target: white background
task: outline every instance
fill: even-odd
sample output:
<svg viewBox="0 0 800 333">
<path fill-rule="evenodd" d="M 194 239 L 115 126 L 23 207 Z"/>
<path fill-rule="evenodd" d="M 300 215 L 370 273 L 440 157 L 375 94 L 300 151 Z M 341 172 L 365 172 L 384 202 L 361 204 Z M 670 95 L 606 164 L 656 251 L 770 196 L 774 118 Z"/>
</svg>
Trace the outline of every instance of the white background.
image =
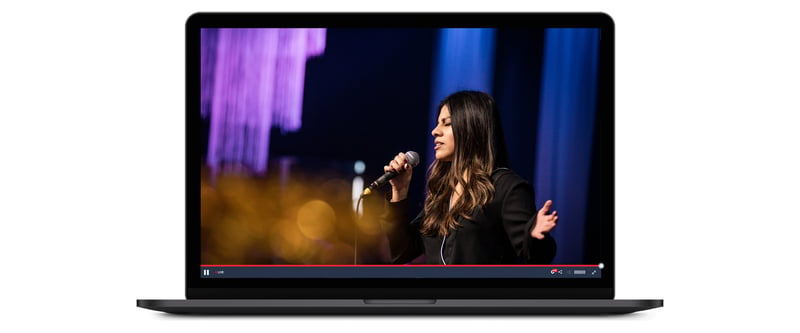
<svg viewBox="0 0 800 333">
<path fill-rule="evenodd" d="M 4 326 L 12 331 L 68 330 L 160 332 L 317 331 L 406 332 L 412 330 L 443 332 L 618 331 L 622 332 L 732 329 L 797 331 L 790 315 L 797 315 L 798 280 L 796 236 L 800 159 L 800 102 L 800 26 L 795 7 L 772 1 L 702 4 L 695 0 L 652 3 L 593 1 L 515 4 L 495 0 L 435 4 L 430 0 L 380 5 L 350 1 L 315 2 L 285 1 L 273 5 L 265 1 L 186 2 L 149 1 L 118 4 L 83 1 L 51 1 L 5 2 L 0 9 L 0 263 L 0 311 Z M 665 308 L 622 317 L 175 317 L 134 307 L 136 298 L 183 298 L 184 174 L 184 22 L 195 11 L 327 11 L 605 11 L 615 18 L 617 51 L 617 298 L 665 298 Z"/>
</svg>

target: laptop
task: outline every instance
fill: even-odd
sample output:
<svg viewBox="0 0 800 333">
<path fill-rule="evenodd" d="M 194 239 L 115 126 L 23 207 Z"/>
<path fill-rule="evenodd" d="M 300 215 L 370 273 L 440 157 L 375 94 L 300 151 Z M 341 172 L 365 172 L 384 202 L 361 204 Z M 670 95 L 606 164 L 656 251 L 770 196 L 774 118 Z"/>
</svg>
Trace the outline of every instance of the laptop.
<svg viewBox="0 0 800 333">
<path fill-rule="evenodd" d="M 614 300 L 614 22 L 604 13 L 195 13 L 186 21 L 186 299 L 138 299 L 137 307 L 179 314 L 619 314 L 662 307 L 663 299 Z M 455 208 L 451 199 L 442 219 L 456 222 L 443 228 L 422 230 L 428 221 L 421 212 L 436 212 L 431 180 L 443 165 L 455 165 L 458 153 L 446 154 L 448 129 L 442 105 L 450 105 L 457 115 L 457 96 L 478 96 L 491 101 L 507 156 L 478 180 L 494 184 L 491 200 L 473 215 L 446 215 Z M 452 138 L 458 139 L 465 127 L 453 117 Z M 402 178 L 408 181 L 400 206 L 395 196 Z M 412 171 L 385 169 L 396 158 Z M 512 198 L 517 198 L 514 218 L 508 218 Z M 394 232 L 401 229 L 412 236 L 398 238 Z M 387 216 L 397 220 L 387 225 Z"/>
</svg>

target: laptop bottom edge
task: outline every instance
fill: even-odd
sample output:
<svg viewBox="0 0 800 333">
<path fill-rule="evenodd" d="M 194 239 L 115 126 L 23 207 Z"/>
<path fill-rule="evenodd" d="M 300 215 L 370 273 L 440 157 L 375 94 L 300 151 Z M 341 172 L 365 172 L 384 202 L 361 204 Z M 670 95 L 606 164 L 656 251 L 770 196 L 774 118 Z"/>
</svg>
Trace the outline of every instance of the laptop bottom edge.
<svg viewBox="0 0 800 333">
<path fill-rule="evenodd" d="M 576 314 L 580 315 L 599 314 L 623 314 L 646 310 L 663 306 L 663 300 L 627 300 L 595 299 L 553 300 L 531 299 L 518 300 L 464 299 L 414 300 L 373 300 L 351 299 L 319 299 L 297 300 L 267 299 L 250 300 L 242 299 L 231 300 L 223 299 L 163 300 L 153 300 L 143 299 L 136 302 L 138 307 L 175 314 L 353 314 L 357 315 L 376 314 L 446 315 L 470 314 L 501 315 L 558 314 Z"/>
</svg>

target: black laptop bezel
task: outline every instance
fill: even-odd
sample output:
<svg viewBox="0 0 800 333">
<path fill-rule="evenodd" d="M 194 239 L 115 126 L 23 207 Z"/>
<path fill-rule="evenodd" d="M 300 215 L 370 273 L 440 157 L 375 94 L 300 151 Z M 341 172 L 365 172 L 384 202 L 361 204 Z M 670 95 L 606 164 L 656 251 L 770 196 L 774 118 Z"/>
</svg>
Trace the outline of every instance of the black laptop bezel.
<svg viewBox="0 0 800 333">
<path fill-rule="evenodd" d="M 270 13 L 195 13 L 186 21 L 186 264 L 185 271 L 187 299 L 254 298 L 304 299 L 317 298 L 444 298 L 475 299 L 492 298 L 589 299 L 613 298 L 614 276 L 614 43 L 614 22 L 606 13 Z M 598 96 L 596 152 L 604 156 L 598 171 L 602 187 L 607 190 L 600 203 L 603 225 L 602 233 L 604 258 L 602 279 L 510 279 L 506 278 L 408 279 L 368 279 L 364 278 L 342 279 L 239 279 L 227 278 L 203 279 L 200 275 L 200 171 L 196 163 L 201 160 L 200 123 L 200 28 L 231 28 L 235 27 L 300 27 L 309 28 L 354 27 L 388 28 L 493 27 L 587 27 L 601 28 Z"/>
</svg>

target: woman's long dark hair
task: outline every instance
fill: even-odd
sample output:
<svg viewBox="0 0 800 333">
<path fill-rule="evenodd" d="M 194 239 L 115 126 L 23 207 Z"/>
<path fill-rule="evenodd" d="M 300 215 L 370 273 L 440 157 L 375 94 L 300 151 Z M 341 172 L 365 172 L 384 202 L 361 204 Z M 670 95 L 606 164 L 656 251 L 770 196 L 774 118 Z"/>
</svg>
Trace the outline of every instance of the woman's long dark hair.
<svg viewBox="0 0 800 333">
<path fill-rule="evenodd" d="M 494 187 L 491 181 L 491 173 L 497 168 L 508 166 L 508 158 L 500 120 L 495 101 L 489 94 L 476 91 L 460 91 L 446 97 L 439 105 L 439 113 L 445 105 L 449 110 L 455 144 L 454 158 L 451 162 L 436 160 L 429 168 L 429 176 L 427 186 L 427 195 L 424 206 L 425 218 L 422 224 L 421 232 L 428 236 L 444 236 L 449 229 L 454 229 L 458 226 L 457 217 L 461 216 L 468 219 L 474 210 L 482 207 L 492 200 L 494 193 Z M 449 210 L 450 198 L 459 183 L 463 189 L 461 195 L 453 204 L 453 208 Z"/>
</svg>

